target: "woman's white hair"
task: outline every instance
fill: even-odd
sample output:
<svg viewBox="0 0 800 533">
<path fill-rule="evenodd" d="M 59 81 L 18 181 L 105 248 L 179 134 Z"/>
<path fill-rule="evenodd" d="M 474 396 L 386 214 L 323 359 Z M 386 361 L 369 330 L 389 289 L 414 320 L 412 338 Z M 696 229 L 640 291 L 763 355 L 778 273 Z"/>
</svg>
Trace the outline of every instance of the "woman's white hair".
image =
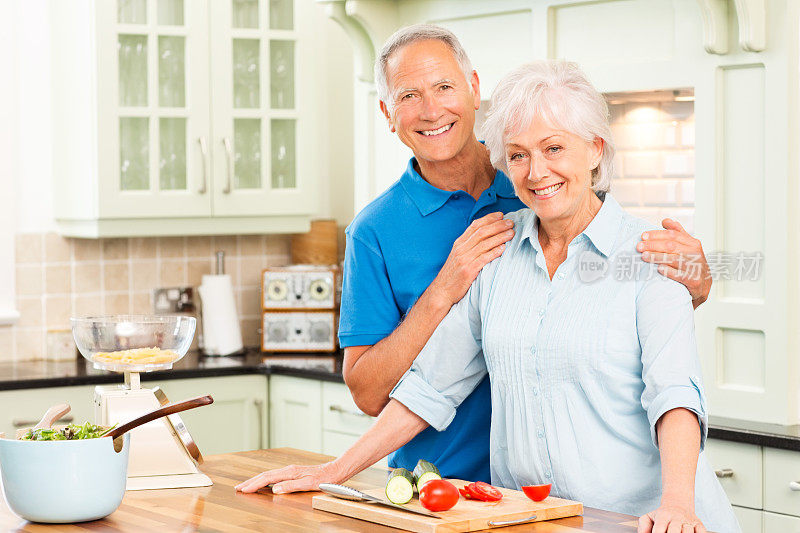
<svg viewBox="0 0 800 533">
<path fill-rule="evenodd" d="M 493 165 L 507 173 L 505 139 L 527 129 L 534 121 L 541 120 L 551 127 L 572 133 L 590 142 L 599 136 L 603 141 L 603 150 L 600 162 L 592 172 L 592 189 L 596 192 L 607 192 L 610 188 L 615 150 L 609 123 L 608 106 L 603 96 L 593 87 L 576 63 L 564 61 L 544 60 L 525 64 L 514 69 L 501 80 L 493 92 L 490 105 L 482 131 Z"/>
<path fill-rule="evenodd" d="M 390 99 L 386 68 L 389 59 L 396 51 L 415 42 L 427 40 L 436 40 L 444 42 L 450 49 L 464 74 L 468 85 L 473 71 L 472 65 L 465 51 L 455 35 L 445 28 L 429 24 L 416 24 L 399 29 L 385 42 L 375 62 L 374 69 L 374 76 L 379 99 L 391 108 L 393 103 Z"/>
</svg>

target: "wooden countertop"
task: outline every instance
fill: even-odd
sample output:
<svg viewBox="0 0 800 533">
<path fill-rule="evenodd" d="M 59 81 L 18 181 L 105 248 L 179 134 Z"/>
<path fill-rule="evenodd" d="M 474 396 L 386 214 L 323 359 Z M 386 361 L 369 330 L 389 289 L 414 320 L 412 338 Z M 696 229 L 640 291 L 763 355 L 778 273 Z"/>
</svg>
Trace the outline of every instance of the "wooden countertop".
<svg viewBox="0 0 800 533">
<path fill-rule="evenodd" d="M 53 525 L 33 524 L 16 517 L 2 501 L 0 505 L 0 530 L 26 532 L 80 532 L 91 531 L 114 532 L 190 532 L 194 531 L 257 532 L 291 532 L 302 533 L 315 531 L 336 532 L 399 532 L 392 528 L 312 509 L 311 504 L 312 493 L 274 495 L 269 492 L 253 494 L 237 493 L 233 487 L 240 482 L 262 471 L 291 464 L 314 464 L 330 460 L 328 456 L 287 448 L 209 456 L 200 469 L 215 482 L 212 487 L 127 492 L 119 510 L 99 521 L 75 524 Z M 586 508 L 583 516 L 504 528 L 504 532 L 564 533 L 578 531 L 604 533 L 636 531 L 637 518 L 631 516 Z M 372 468 L 358 475 L 359 480 L 379 483 L 385 480 L 385 469 Z"/>
</svg>

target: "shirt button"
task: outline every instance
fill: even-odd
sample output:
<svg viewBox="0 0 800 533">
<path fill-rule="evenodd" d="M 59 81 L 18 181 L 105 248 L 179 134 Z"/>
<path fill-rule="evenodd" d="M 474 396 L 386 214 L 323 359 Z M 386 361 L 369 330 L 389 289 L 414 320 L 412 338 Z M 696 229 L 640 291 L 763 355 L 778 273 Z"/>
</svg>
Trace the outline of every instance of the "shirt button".
<svg viewBox="0 0 800 533">
<path fill-rule="evenodd" d="M 539 309 L 538 313 L 539 317 L 543 317 L 545 313 L 545 310 L 543 309 Z"/>
<path fill-rule="evenodd" d="M 557 275 L 558 279 L 564 280 L 563 279 L 565 278 L 565 274 L 563 272 L 559 272 Z"/>
<path fill-rule="evenodd" d="M 545 473 L 545 477 L 549 479 L 550 479 L 552 475 L 549 471 Z"/>
<path fill-rule="evenodd" d="M 539 392 L 538 388 L 534 388 L 533 390 L 533 394 L 536 396 L 538 396 Z"/>
<path fill-rule="evenodd" d="M 534 346 L 535 347 L 531 347 L 531 354 L 534 354 L 535 356 L 536 351 L 536 347 Z"/>
<path fill-rule="evenodd" d="M 537 433 L 537 435 L 539 438 L 543 438 L 544 437 L 544 433 L 543 430 L 539 429 Z"/>
</svg>

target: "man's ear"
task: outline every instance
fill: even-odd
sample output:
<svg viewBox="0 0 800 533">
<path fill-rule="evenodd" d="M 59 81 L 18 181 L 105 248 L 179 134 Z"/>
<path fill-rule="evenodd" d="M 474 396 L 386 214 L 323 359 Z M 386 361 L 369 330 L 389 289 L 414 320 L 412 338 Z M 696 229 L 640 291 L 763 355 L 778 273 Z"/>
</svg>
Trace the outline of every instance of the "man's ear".
<svg viewBox="0 0 800 533">
<path fill-rule="evenodd" d="M 477 110 L 480 108 L 481 101 L 480 94 L 480 84 L 478 75 L 477 71 L 473 70 L 469 80 L 471 87 L 473 96 L 474 104 L 474 109 Z"/>
<path fill-rule="evenodd" d="M 393 133 L 396 131 L 394 125 L 393 121 L 385 102 L 381 100 L 379 102 L 379 106 L 382 113 L 385 117 L 389 126 L 391 132 Z"/>
<path fill-rule="evenodd" d="M 602 157 L 605 146 L 604 140 L 600 137 L 596 136 L 592 142 L 593 155 L 592 158 L 592 171 L 598 167 Z"/>
</svg>

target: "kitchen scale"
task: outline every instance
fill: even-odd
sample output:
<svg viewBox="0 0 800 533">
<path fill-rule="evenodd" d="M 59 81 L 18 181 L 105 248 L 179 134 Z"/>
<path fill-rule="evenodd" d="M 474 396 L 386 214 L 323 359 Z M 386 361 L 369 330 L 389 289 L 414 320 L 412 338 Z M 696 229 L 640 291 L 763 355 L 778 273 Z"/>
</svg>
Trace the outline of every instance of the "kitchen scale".
<svg viewBox="0 0 800 533">
<path fill-rule="evenodd" d="M 169 369 L 186 354 L 195 333 L 196 321 L 194 317 L 179 315 L 115 315 L 100 317 L 71 318 L 73 334 L 80 353 L 98 369 L 124 373 L 124 384 L 96 386 L 94 394 L 95 424 L 107 426 L 122 424 L 170 402 L 160 388 L 141 388 L 140 373 Z M 178 415 L 169 415 L 141 426 L 131 431 L 128 469 L 126 490 L 133 490 L 197 487 L 213 485 L 211 479 L 196 468 L 202 461 L 202 456 L 183 422 Z"/>
</svg>

